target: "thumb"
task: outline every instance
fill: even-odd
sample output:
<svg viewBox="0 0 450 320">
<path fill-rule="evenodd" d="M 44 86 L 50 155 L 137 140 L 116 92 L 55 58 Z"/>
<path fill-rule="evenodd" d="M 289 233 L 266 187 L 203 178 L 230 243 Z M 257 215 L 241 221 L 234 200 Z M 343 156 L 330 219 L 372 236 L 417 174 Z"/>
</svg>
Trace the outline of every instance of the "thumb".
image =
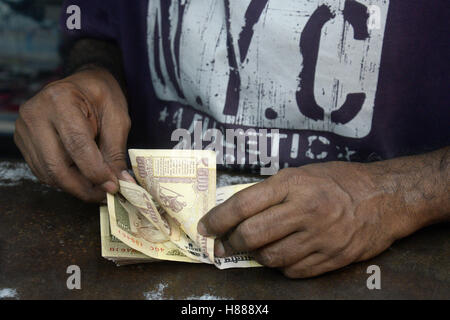
<svg viewBox="0 0 450 320">
<path fill-rule="evenodd" d="M 105 162 L 106 162 L 117 177 L 119 179 L 128 181 L 130 177 L 126 170 L 127 170 L 127 140 L 131 125 L 131 122 L 127 112 L 114 112 L 103 115 L 99 138 L 99 146 Z"/>
</svg>

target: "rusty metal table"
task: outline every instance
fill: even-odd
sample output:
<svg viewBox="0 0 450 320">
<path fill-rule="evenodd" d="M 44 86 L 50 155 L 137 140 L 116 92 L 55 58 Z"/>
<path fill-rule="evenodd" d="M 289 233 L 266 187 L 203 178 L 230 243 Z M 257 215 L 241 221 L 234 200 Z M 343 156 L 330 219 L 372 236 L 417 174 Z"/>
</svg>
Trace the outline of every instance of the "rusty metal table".
<svg viewBox="0 0 450 320">
<path fill-rule="evenodd" d="M 450 299 L 450 224 L 443 224 L 430 227 L 396 243 L 384 253 L 369 261 L 352 265 L 337 271 L 315 278 L 306 280 L 289 280 L 276 270 L 266 268 L 219 270 L 207 265 L 165 262 L 119 267 L 101 257 L 99 214 L 98 205 L 86 204 L 64 193 L 39 184 L 32 176 L 26 166 L 20 162 L 0 161 L 0 298 L 21 299 L 241 299 Z M 374 264 L 381 268 L 381 290 L 369 290 L 366 285 L 367 277 L 367 267 Z M 71 265 L 78 265 L 81 270 L 81 290 L 68 290 L 66 284 L 68 276 L 67 267 Z"/>
</svg>

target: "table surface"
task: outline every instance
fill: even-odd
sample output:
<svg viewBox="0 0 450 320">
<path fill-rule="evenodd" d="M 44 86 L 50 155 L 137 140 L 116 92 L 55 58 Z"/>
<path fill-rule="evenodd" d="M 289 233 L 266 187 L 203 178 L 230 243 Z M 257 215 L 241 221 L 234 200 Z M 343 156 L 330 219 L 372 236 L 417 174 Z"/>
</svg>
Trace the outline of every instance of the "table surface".
<svg viewBox="0 0 450 320">
<path fill-rule="evenodd" d="M 286 278 L 277 270 L 265 268 L 219 270 L 210 265 L 164 262 L 119 267 L 101 257 L 99 214 L 98 205 L 86 204 L 62 192 L 39 184 L 24 163 L 12 161 L 0 161 L 0 299 L 183 299 L 450 299 L 450 223 L 432 226 L 396 243 L 381 255 L 369 261 L 352 265 L 316 278 L 304 280 L 291 280 Z M 67 290 L 66 281 L 69 276 L 66 272 L 69 265 L 78 265 L 81 271 L 81 290 Z M 369 276 L 366 269 L 371 265 L 378 265 L 381 270 L 381 290 L 369 290 L 365 284 Z M 249 182 L 252 178 L 223 174 L 219 180 L 223 183 Z"/>
</svg>

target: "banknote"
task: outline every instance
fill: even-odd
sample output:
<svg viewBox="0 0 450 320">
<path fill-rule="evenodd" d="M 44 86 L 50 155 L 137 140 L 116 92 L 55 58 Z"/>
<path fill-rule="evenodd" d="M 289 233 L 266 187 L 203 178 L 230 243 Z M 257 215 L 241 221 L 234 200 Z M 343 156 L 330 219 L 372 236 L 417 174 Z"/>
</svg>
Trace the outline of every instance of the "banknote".
<svg viewBox="0 0 450 320">
<path fill-rule="evenodd" d="M 224 202 L 230 198 L 232 196 L 238 192 L 256 184 L 257 183 L 249 183 L 247 184 L 239 184 L 221 187 L 216 189 L 216 206 Z"/>
<path fill-rule="evenodd" d="M 101 250 L 103 257 L 114 262 L 118 265 L 133 264 L 140 263 L 153 262 L 162 261 L 160 260 L 151 258 L 136 250 L 128 246 L 111 234 L 111 231 L 109 221 L 109 214 L 107 206 L 100 206 L 100 218 L 101 240 L 102 249 Z"/>
<path fill-rule="evenodd" d="M 136 208 L 143 217 L 145 218 L 169 240 L 174 244 L 188 257 L 194 260 L 198 260 L 205 263 L 212 263 L 208 258 L 208 256 L 202 252 L 201 248 L 192 240 L 188 237 L 178 222 L 169 215 L 167 213 L 161 205 L 143 188 L 136 184 L 123 181 L 119 181 L 120 185 L 120 193 L 127 201 L 121 204 L 127 209 Z"/>
<path fill-rule="evenodd" d="M 155 259 L 164 260 L 196 263 L 200 261 L 189 258 L 157 228 L 144 217 L 142 215 L 137 208 L 132 205 L 120 194 L 112 195 L 108 193 L 107 198 L 109 221 L 111 234 L 126 245 L 131 248 L 142 253 L 147 256 Z"/>
<path fill-rule="evenodd" d="M 168 241 L 167 237 L 153 226 L 147 222 L 143 215 L 141 217 L 132 204 L 128 202 L 119 195 L 108 195 L 108 202 L 111 208 L 118 206 L 115 210 L 108 210 L 108 207 L 104 206 L 100 208 L 101 224 L 102 256 L 114 262 L 119 266 L 131 264 L 154 262 L 164 260 L 184 262 L 197 262 L 212 263 L 207 260 L 193 260 L 181 258 L 184 252 L 178 248 L 172 247 L 171 250 L 167 251 Z M 232 256 L 223 258 L 215 257 L 214 265 L 220 269 L 257 267 L 260 266 L 249 253 L 240 253 Z M 251 183 L 244 185 L 236 185 L 218 188 L 216 193 L 217 197 L 216 203 L 220 204 L 237 192 L 252 185 Z M 118 215 L 123 215 L 128 214 L 128 218 L 119 220 L 131 221 L 128 223 L 119 222 L 118 225 L 122 227 L 122 231 L 116 233 L 119 238 L 112 234 L 109 220 L 117 216 L 117 211 L 123 211 Z M 148 246 L 154 249 L 147 255 L 143 254 Z M 168 252 L 169 258 L 163 254 L 164 252 Z M 161 253 L 157 256 L 153 250 Z M 139 245 L 140 242 L 144 243 L 144 247 Z M 145 240 L 151 244 L 146 246 Z M 130 246 L 124 244 L 129 241 Z M 163 241 L 165 245 L 160 245 Z"/>
<path fill-rule="evenodd" d="M 113 262 L 118 266 L 122 266 L 134 264 L 149 263 L 153 263 L 164 260 L 152 258 L 128 246 L 111 234 L 109 222 L 109 215 L 107 206 L 101 206 L 100 211 L 101 241 L 102 247 L 102 256 L 107 259 Z M 214 265 L 220 269 L 257 267 L 260 266 L 249 254 L 244 253 L 220 259 L 216 256 Z M 192 262 L 180 259 L 179 262 Z M 179 252 L 175 251 L 171 253 L 179 255 Z M 221 191 L 218 188 L 218 193 Z"/>
<path fill-rule="evenodd" d="M 255 261 L 253 257 L 248 253 L 244 252 L 242 253 L 234 254 L 233 256 L 222 258 L 215 257 L 215 266 L 220 269 L 237 268 L 262 267 L 261 265 Z M 228 199 L 233 195 L 238 192 L 255 184 L 256 183 L 251 183 L 247 184 L 241 184 L 221 187 L 216 189 L 216 206 L 222 203 Z"/>
<path fill-rule="evenodd" d="M 150 150 L 130 150 L 130 156 L 134 172 L 139 185 L 130 182 L 120 181 L 120 192 L 115 195 L 107 194 L 107 206 L 100 209 L 101 218 L 102 256 L 115 262 L 119 265 L 167 260 L 171 261 L 214 264 L 218 269 L 260 267 L 249 253 L 238 253 L 226 258 L 213 257 L 214 238 L 204 238 L 196 232 L 199 219 L 216 205 L 222 203 L 236 193 L 255 183 L 227 186 L 216 189 L 215 153 L 210 151 Z"/>
<path fill-rule="evenodd" d="M 201 249 L 201 253 L 214 263 L 214 239 L 200 235 L 197 231 L 198 222 L 215 204 L 216 182 L 216 156 L 214 151 L 208 150 L 139 150 L 131 149 L 129 153 L 132 166 L 137 180 L 159 204 L 175 221 L 190 239 Z"/>
</svg>

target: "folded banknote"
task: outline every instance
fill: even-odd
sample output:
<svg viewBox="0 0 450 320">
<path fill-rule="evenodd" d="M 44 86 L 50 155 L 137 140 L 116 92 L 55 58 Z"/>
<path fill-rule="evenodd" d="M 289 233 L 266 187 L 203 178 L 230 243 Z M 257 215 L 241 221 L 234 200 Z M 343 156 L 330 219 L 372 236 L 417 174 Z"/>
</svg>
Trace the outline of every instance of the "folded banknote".
<svg viewBox="0 0 450 320">
<path fill-rule="evenodd" d="M 214 257 L 214 238 L 201 236 L 197 231 L 197 223 L 210 209 L 226 200 L 236 193 L 252 184 L 231 185 L 216 189 L 216 156 L 213 151 L 201 150 L 130 150 L 129 153 L 133 170 L 138 184 L 120 181 L 120 192 L 114 195 L 107 194 L 107 205 L 100 208 L 102 256 L 121 265 L 161 261 L 172 261 L 213 264 L 220 269 L 256 267 L 260 266 L 249 253 L 241 253 L 225 258 Z"/>
</svg>

